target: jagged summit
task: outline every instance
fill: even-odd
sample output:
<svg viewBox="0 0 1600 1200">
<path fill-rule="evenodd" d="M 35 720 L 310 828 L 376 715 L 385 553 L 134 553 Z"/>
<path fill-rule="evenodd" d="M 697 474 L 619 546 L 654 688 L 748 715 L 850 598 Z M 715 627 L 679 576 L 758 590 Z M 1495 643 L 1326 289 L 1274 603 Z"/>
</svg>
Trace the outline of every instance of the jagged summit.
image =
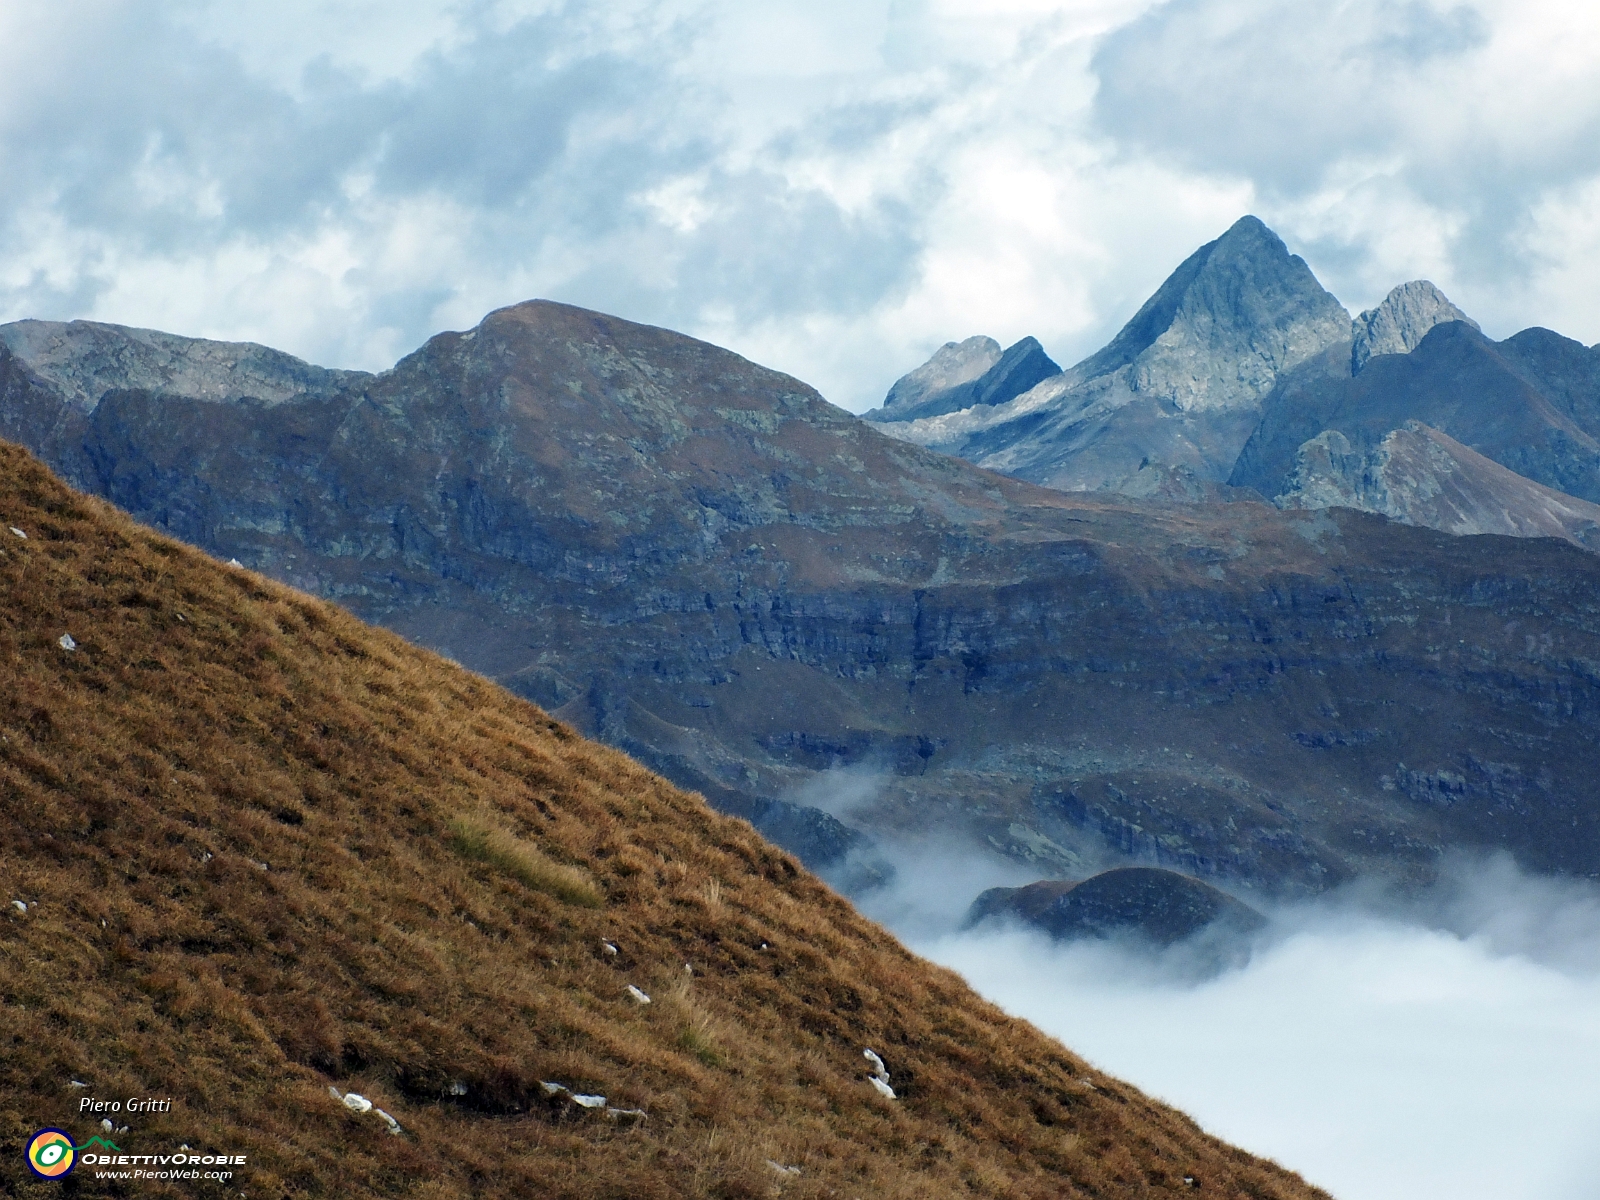
<svg viewBox="0 0 1600 1200">
<path fill-rule="evenodd" d="M 1256 217 L 1245 217 L 1183 262 L 1105 348 L 1061 374 L 1046 379 L 1011 402 L 884 425 L 886 432 L 1037 483 L 1066 490 L 1141 490 L 1140 470 L 1153 462 L 1207 483 L 1224 481 L 1253 426 L 1258 407 L 1280 375 L 1351 335 L 1349 313 L 1317 282 L 1307 265 Z"/>
<path fill-rule="evenodd" d="M 1290 478 L 1303 445 L 1328 431 L 1337 431 L 1362 456 L 1409 421 L 1419 421 L 1531 481 L 1600 504 L 1600 376 L 1590 374 L 1586 399 L 1584 368 L 1593 368 L 1589 354 L 1575 343 L 1524 334 L 1497 345 L 1466 320 L 1444 320 L 1423 332 L 1412 351 L 1372 355 L 1357 376 L 1334 358 L 1285 380 L 1264 405 L 1260 422 L 1239 456 L 1230 482 L 1270 497 L 1289 491 L 1301 497 L 1320 493 L 1291 487 Z M 1565 394 L 1543 381 L 1548 377 L 1571 384 Z"/>
<path fill-rule="evenodd" d="M 1461 321 L 1478 330 L 1478 324 L 1460 310 L 1429 280 L 1415 280 L 1395 287 L 1380 305 L 1359 315 L 1352 325 L 1351 375 L 1359 374 L 1369 359 L 1377 355 L 1411 353 L 1434 326 L 1451 321 Z"/>
<path fill-rule="evenodd" d="M 979 378 L 999 361 L 1002 353 L 1000 344 L 990 336 L 977 335 L 960 342 L 947 342 L 925 363 L 904 375 L 892 385 L 883 403 L 883 411 L 897 414 L 911 410 L 932 396 L 944 393 Z"/>
<path fill-rule="evenodd" d="M 1349 313 L 1318 282 L 1303 259 L 1290 253 L 1284 242 L 1257 217 L 1244 216 L 1217 239 L 1201 247 L 1183 262 L 1105 348 L 1068 370 L 1071 382 L 1090 380 L 1136 363 L 1142 366 L 1138 390 L 1166 398 L 1178 409 L 1247 407 L 1262 397 L 1277 374 L 1344 335 Z"/>
<path fill-rule="evenodd" d="M 1036 338 L 1028 335 L 1000 353 L 992 338 L 972 337 L 961 343 L 947 343 L 930 361 L 896 382 L 881 409 L 865 414 L 868 419 L 881 422 L 911 420 L 953 412 L 979 405 L 994 406 L 1008 402 L 1061 371 Z M 988 364 L 980 374 L 970 374 L 980 363 Z"/>
</svg>

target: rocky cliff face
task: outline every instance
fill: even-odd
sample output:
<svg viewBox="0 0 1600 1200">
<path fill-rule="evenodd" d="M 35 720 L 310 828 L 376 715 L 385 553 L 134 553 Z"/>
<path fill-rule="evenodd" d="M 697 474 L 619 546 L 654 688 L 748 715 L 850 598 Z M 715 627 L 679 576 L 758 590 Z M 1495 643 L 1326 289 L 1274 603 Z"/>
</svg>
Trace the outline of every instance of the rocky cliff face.
<svg viewBox="0 0 1600 1200">
<path fill-rule="evenodd" d="M 1246 217 L 1184 262 L 1105 348 L 1062 374 L 1049 378 L 1007 404 L 937 415 L 884 427 L 893 435 L 1029 481 L 1065 490 L 1145 491 L 1135 481 L 1141 468 L 1154 464 L 1212 484 L 1226 480 L 1259 415 L 1260 404 L 1282 374 L 1350 336 L 1350 315 L 1319 285 L 1307 266 L 1256 218 Z"/>
<path fill-rule="evenodd" d="M 793 379 L 680 335 L 539 301 L 498 311 L 469 332 L 442 334 L 380 376 L 325 377 L 296 394 L 263 399 L 223 385 L 230 367 L 150 381 L 101 372 L 80 395 L 54 377 L 86 379 L 75 357 L 115 360 L 140 334 L 70 325 L 46 362 L 8 330 L 0 354 L 0 419 L 71 481 L 216 554 L 328 597 L 499 680 L 737 813 L 784 833 L 822 866 L 862 863 L 857 837 L 942 836 L 997 850 L 1057 876 L 1135 860 L 1260 889 L 1308 892 L 1366 870 L 1415 878 L 1449 845 L 1505 846 L 1535 868 L 1600 871 L 1600 811 L 1587 800 L 1600 764 L 1600 558 L 1546 540 L 1458 539 L 1351 511 L 1283 512 L 1263 503 L 1177 506 L 1035 488 L 882 435 Z M 872 781 L 849 827 L 795 798 L 824 796 L 842 766 Z M 227 354 L 195 344 L 187 362 Z"/>
</svg>

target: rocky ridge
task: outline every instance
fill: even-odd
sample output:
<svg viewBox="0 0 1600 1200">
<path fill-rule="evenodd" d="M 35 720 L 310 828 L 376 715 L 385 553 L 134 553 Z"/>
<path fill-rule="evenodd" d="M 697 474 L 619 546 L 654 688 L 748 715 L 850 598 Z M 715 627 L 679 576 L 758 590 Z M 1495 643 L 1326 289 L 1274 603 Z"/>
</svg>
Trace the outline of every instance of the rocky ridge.
<svg viewBox="0 0 1600 1200">
<path fill-rule="evenodd" d="M 886 406 L 867 415 L 892 434 L 1046 486 L 1192 503 L 1267 497 L 1285 508 L 1351 507 L 1458 534 L 1557 536 L 1589 548 L 1587 504 L 1600 498 L 1600 352 L 1544 330 L 1528 330 L 1498 345 L 1427 279 L 1404 283 L 1346 325 L 1307 267 L 1254 218 L 1246 218 L 1182 264 L 1105 349 L 1000 406 L 978 405 L 965 384 L 924 407 Z M 1512 474 L 1489 470 L 1476 456 Z"/>
<path fill-rule="evenodd" d="M 1457 535 L 1498 534 L 1520 537 L 1558 537 L 1587 549 L 1600 550 L 1600 507 L 1526 479 L 1419 421 L 1408 421 L 1364 453 L 1353 448 L 1343 433 L 1330 429 L 1301 445 L 1284 490 L 1274 500 L 1280 507 L 1315 508 L 1343 507 L 1354 508 Z"/>
<path fill-rule="evenodd" d="M 544 301 L 493 312 L 472 331 L 440 334 L 389 372 L 275 403 L 111 386 L 87 409 L 15 350 L 0 350 L 0 413 L 66 478 L 207 551 L 337 601 L 504 684 L 766 830 L 828 870 L 873 869 L 860 840 L 947 836 L 1067 877 L 1130 862 L 1160 865 L 1246 889 L 1306 893 L 1368 871 L 1421 879 L 1451 846 L 1505 847 L 1534 868 L 1588 874 L 1600 869 L 1600 813 L 1583 800 L 1600 764 L 1600 560 L 1557 542 L 1454 538 L 1346 510 L 1283 512 L 1265 503 L 1176 505 L 1038 488 L 899 441 L 831 406 L 800 382 L 683 336 Z M 872 794 L 848 823 L 798 801 L 844 768 L 873 777 Z M 95 353 L 111 327 L 76 332 Z"/>
<path fill-rule="evenodd" d="M 1031 335 L 989 358 L 989 346 L 998 350 L 998 343 L 986 337 L 971 338 L 961 344 L 949 343 L 927 362 L 892 385 L 882 409 L 866 414 L 868 419 L 880 421 L 909 421 L 981 406 L 992 407 L 1006 403 L 1062 371 Z M 981 374 L 965 378 L 967 372 L 982 362 L 989 362 Z M 965 347 L 981 346 L 982 352 L 967 352 Z"/>
<path fill-rule="evenodd" d="M 1435 325 L 1459 320 L 1478 330 L 1478 325 L 1459 309 L 1430 281 L 1418 279 L 1393 288 L 1379 306 L 1361 313 L 1352 324 L 1351 376 L 1357 375 L 1373 356 L 1388 354 L 1409 354 Z"/>
</svg>

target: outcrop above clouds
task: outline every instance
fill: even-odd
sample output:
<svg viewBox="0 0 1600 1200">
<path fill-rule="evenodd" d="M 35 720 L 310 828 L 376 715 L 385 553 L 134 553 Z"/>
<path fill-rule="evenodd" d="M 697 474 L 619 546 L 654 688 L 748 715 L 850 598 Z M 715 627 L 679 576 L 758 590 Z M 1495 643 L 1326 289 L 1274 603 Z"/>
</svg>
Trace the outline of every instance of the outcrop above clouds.
<svg viewBox="0 0 1600 1200">
<path fill-rule="evenodd" d="M 1265 926 L 1266 920 L 1258 911 L 1204 881 L 1174 871 L 1147 867 L 1125 867 L 1103 872 L 1084 880 L 1044 880 L 1021 887 L 988 889 L 975 900 L 967 915 L 968 926 L 994 919 L 1011 919 L 1041 929 L 1055 939 L 1066 941 L 1090 938 L 1138 937 L 1158 946 L 1170 946 L 1203 933 L 1221 937 L 1245 935 Z"/>
<path fill-rule="evenodd" d="M 1350 316 L 1274 233 L 1254 217 L 1246 217 L 1184 261 L 1105 348 L 1061 374 L 1049 378 L 1008 403 L 883 424 L 887 433 L 1032 482 L 1065 490 L 1148 491 L 1148 480 L 1136 482 L 1141 468 L 1153 464 L 1205 484 L 1225 481 L 1259 414 L 1259 406 L 1281 374 L 1350 336 Z"/>
<path fill-rule="evenodd" d="M 234 1154 L 232 1192 L 275 1197 L 761 1197 L 967 1198 L 1246 1195 L 1264 1200 L 1328 1200 L 1289 1171 L 1230 1147 L 981 999 L 954 975 L 918 959 L 748 828 L 489 683 L 321 601 L 195 552 L 62 485 L 17 447 L 0 444 L 0 801 L 5 890 L 1 895 L 0 1193 L 25 1196 L 105 1194 L 85 1165 L 63 1184 L 31 1180 L 21 1149 L 42 1125 L 63 1128 L 79 1146 L 101 1131 L 82 1098 L 165 1097 L 167 1111 L 118 1113 L 117 1151 L 127 1155 Z M 892 1101 L 871 1082 L 892 1074 Z"/>
<path fill-rule="evenodd" d="M 1453 537 L 1346 510 L 1281 511 L 1265 503 L 1176 505 L 1038 488 L 892 438 L 825 402 L 803 383 L 682 335 L 556 304 L 534 301 L 492 313 L 472 331 L 440 334 L 386 373 L 274 403 L 147 387 L 111 387 L 85 405 L 14 350 L 0 350 L 0 415 L 66 478 L 207 551 L 341 603 L 500 682 L 772 834 L 819 866 L 869 882 L 877 872 L 865 841 L 937 836 L 995 850 L 1061 878 L 1127 863 L 1157 864 L 1242 888 L 1310 892 L 1365 871 L 1421 878 L 1448 847 L 1505 847 L 1534 869 L 1600 871 L 1600 812 L 1584 798 L 1600 766 L 1600 558 L 1556 541 Z M 873 783 L 845 823 L 825 799 L 840 767 Z M 113 328 L 66 326 L 96 356 Z M 1356 378 L 1367 381 L 1407 356 L 1380 356 Z"/>
</svg>

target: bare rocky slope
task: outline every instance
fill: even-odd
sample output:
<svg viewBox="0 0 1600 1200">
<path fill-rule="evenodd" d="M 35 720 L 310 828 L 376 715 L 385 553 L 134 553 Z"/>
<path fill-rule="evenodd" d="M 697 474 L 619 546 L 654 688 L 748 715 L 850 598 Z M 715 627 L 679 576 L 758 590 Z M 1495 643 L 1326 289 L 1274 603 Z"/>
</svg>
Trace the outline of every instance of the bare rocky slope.
<svg viewBox="0 0 1600 1200">
<path fill-rule="evenodd" d="M 220 563 L 65 487 L 15 445 L 0 446 L 0 1194 L 37 1200 L 65 1196 L 340 1198 L 623 1200 L 884 1197 L 888 1200 L 1219 1196 L 1237 1200 L 1328 1200 L 1289 1172 L 1230 1147 L 975 996 L 955 975 L 919 960 L 750 829 L 490 683 L 316 598 Z M 127 1155 L 146 1178 L 100 1181 L 86 1159 L 61 1181 L 31 1177 L 22 1150 L 40 1127 L 60 1127 L 83 1152 Z M 174 1157 L 226 1158 L 230 1181 L 161 1179 Z M 892 1097 L 872 1084 L 879 1057 Z"/>
<path fill-rule="evenodd" d="M 1282 512 L 1265 503 L 1173 505 L 1037 488 L 885 436 L 789 378 L 687 337 L 548 302 L 498 310 L 469 332 L 441 334 L 385 374 L 324 381 L 287 400 L 128 385 L 82 403 L 24 353 L 0 351 L 0 421 L 70 480 L 184 540 L 320 595 L 488 675 L 763 829 L 822 868 L 875 871 L 861 840 L 941 836 L 998 851 L 1061 878 L 1127 862 L 1157 863 L 1249 890 L 1313 892 L 1363 872 L 1422 879 L 1450 847 L 1505 847 L 1535 870 L 1600 872 L 1600 687 L 1600 559 L 1554 539 L 1456 538 L 1346 510 Z M 53 363 L 68 361 L 136 333 L 78 324 L 58 327 Z M 841 766 L 873 783 L 848 825 L 818 809 Z"/>
</svg>

